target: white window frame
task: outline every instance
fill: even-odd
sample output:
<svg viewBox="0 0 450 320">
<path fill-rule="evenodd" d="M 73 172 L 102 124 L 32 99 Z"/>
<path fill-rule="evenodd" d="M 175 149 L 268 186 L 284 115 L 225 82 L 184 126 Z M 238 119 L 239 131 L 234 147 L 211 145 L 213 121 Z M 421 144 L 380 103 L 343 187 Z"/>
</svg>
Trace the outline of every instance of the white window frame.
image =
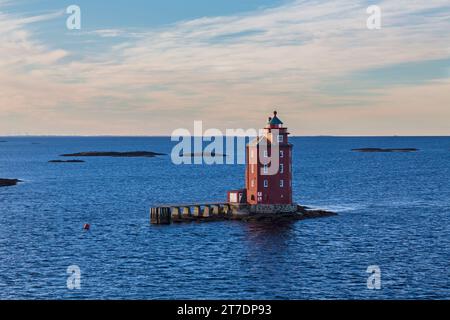
<svg viewBox="0 0 450 320">
<path fill-rule="evenodd" d="M 282 162 L 280 165 L 280 173 L 284 173 L 284 165 Z"/>
<path fill-rule="evenodd" d="M 264 188 L 268 188 L 268 181 L 266 178 L 264 181 Z"/>
<path fill-rule="evenodd" d="M 264 156 L 263 154 L 264 158 L 266 158 L 268 157 L 268 152 L 266 149 L 264 152 Z"/>
<path fill-rule="evenodd" d="M 280 158 L 284 158 L 284 151 L 282 150 L 280 150 Z"/>
<path fill-rule="evenodd" d="M 284 181 L 282 178 L 280 181 L 280 187 L 283 188 L 284 186 Z"/>
<path fill-rule="evenodd" d="M 263 173 L 266 174 L 268 173 L 268 167 L 269 166 L 265 165 L 263 167 Z"/>
<path fill-rule="evenodd" d="M 284 140 L 284 136 L 282 135 L 278 135 L 277 140 L 279 142 L 283 142 Z"/>
</svg>

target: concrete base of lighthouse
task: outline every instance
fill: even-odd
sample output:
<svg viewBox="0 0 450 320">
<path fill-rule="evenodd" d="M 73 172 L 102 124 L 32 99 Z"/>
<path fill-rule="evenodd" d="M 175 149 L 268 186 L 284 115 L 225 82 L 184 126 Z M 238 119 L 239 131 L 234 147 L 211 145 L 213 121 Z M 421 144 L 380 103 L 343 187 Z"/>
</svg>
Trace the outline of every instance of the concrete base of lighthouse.
<svg viewBox="0 0 450 320">
<path fill-rule="evenodd" d="M 252 214 L 269 214 L 288 213 L 292 213 L 297 212 L 298 208 L 298 204 L 258 204 L 254 205 L 249 205 L 249 212 Z"/>
<path fill-rule="evenodd" d="M 295 204 L 289 205 L 254 205 L 226 203 L 221 203 L 217 204 L 203 204 L 181 205 L 168 205 L 161 207 L 155 207 L 151 209 L 151 224 L 165 224 L 185 222 L 207 222 L 229 220 L 237 220 L 246 222 L 257 221 L 280 222 L 301 220 L 305 219 L 327 217 L 336 215 L 336 213 L 323 210 L 313 209 Z M 190 207 L 196 208 L 198 214 L 194 214 L 190 215 L 181 213 L 180 207 L 184 207 L 183 212 L 191 212 Z"/>
</svg>

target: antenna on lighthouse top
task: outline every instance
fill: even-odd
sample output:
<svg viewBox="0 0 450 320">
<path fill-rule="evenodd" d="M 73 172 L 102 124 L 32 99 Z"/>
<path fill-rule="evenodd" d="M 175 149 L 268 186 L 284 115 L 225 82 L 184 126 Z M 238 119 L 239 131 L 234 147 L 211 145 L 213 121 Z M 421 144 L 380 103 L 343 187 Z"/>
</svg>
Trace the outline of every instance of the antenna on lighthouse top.
<svg viewBox="0 0 450 320">
<path fill-rule="evenodd" d="M 276 118 L 277 115 L 277 111 L 274 111 L 273 113 Z"/>
</svg>

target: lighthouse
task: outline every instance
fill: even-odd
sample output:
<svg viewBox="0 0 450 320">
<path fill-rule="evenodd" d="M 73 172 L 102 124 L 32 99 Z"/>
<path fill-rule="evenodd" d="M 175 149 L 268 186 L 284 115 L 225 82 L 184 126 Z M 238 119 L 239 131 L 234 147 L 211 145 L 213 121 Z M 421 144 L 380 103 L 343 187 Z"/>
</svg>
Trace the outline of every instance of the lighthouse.
<svg viewBox="0 0 450 320">
<path fill-rule="evenodd" d="M 289 141 L 289 132 L 279 117 L 277 111 L 273 111 L 273 117 L 269 117 L 266 125 L 262 130 L 260 135 L 246 145 L 246 151 L 245 189 L 239 190 L 229 191 L 228 196 L 228 202 L 233 205 L 238 205 L 242 209 L 245 207 L 251 213 L 278 213 L 295 212 L 297 209 L 297 205 L 293 203 L 292 192 L 292 150 L 293 146 Z"/>
<path fill-rule="evenodd" d="M 279 117 L 275 110 L 264 128 L 246 146 L 245 189 L 227 191 L 227 202 L 208 202 L 189 204 L 169 204 L 152 207 L 150 211 L 150 219 L 152 224 L 165 224 L 196 221 L 202 222 L 228 220 L 276 222 L 282 222 L 324 217 L 337 215 L 335 213 L 323 210 L 314 210 L 294 203 L 292 193 L 292 150 L 293 146 L 289 141 L 289 132 Z"/>
</svg>

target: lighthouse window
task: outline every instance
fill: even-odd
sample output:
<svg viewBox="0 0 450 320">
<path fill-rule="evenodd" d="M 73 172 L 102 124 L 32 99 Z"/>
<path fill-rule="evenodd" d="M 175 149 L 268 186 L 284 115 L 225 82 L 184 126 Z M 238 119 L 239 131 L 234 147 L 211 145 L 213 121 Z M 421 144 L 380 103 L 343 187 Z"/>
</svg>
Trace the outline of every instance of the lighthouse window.
<svg viewBox="0 0 450 320">
<path fill-rule="evenodd" d="M 264 157 L 267 158 L 268 157 L 268 153 L 266 149 L 264 152 Z"/>
<path fill-rule="evenodd" d="M 254 187 L 255 186 L 255 182 L 253 178 L 251 181 L 251 187 Z"/>
<path fill-rule="evenodd" d="M 278 142 L 283 142 L 283 135 L 278 135 Z"/>
<path fill-rule="evenodd" d="M 268 186 L 268 180 L 264 180 L 264 187 L 267 188 Z"/>
<path fill-rule="evenodd" d="M 284 164 L 280 164 L 280 173 L 284 173 Z"/>
<path fill-rule="evenodd" d="M 283 158 L 284 156 L 284 151 L 281 150 L 280 153 L 280 158 Z"/>
<path fill-rule="evenodd" d="M 254 174 L 254 168 L 255 166 L 254 165 L 250 165 L 251 169 L 251 173 Z"/>
<path fill-rule="evenodd" d="M 284 180 L 280 180 L 280 187 L 284 187 Z"/>
<path fill-rule="evenodd" d="M 263 170 L 264 174 L 267 174 L 268 173 L 268 169 L 267 165 L 264 165 Z"/>
</svg>

